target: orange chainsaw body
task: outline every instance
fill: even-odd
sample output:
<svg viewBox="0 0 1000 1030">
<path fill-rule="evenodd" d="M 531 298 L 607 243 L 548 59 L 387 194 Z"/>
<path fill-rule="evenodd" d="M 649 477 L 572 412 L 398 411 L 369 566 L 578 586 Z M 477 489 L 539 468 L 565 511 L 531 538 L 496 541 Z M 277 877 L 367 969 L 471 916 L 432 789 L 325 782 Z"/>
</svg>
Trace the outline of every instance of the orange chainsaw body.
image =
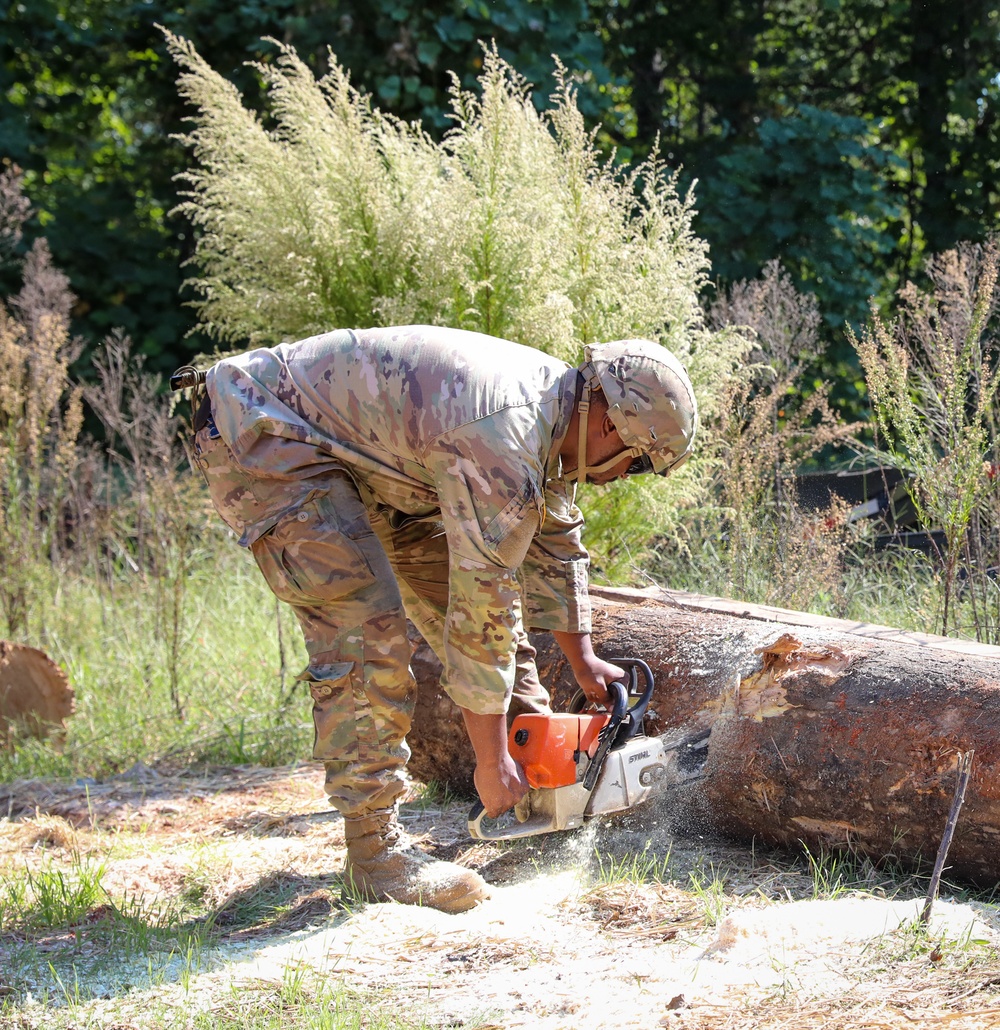
<svg viewBox="0 0 1000 1030">
<path fill-rule="evenodd" d="M 577 783 L 578 773 L 577 760 L 583 751 L 592 759 L 597 749 L 599 733 L 612 717 L 606 712 L 582 714 L 524 714 L 516 716 L 509 731 L 508 747 L 510 754 L 522 767 L 531 788 L 553 788 Z"/>
</svg>

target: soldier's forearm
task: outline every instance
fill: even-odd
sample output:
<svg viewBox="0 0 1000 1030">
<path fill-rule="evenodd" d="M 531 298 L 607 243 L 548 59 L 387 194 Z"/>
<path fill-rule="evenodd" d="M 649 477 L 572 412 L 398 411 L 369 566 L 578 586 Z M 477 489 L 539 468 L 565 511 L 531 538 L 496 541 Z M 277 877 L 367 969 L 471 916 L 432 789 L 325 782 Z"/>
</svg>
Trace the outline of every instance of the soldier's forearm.
<svg viewBox="0 0 1000 1030">
<path fill-rule="evenodd" d="M 477 764 L 487 768 L 496 768 L 508 754 L 506 737 L 507 733 L 506 716 L 502 714 L 479 715 L 465 708 L 461 709 L 469 738 L 476 756 Z"/>
<path fill-rule="evenodd" d="M 601 659 L 593 652 L 590 633 L 571 633 L 560 631 L 553 631 L 554 637 L 570 663 L 575 679 L 590 701 L 600 705 L 606 702 L 608 695 L 607 685 L 624 677 L 624 670 L 618 666 Z"/>
<path fill-rule="evenodd" d="M 566 657 L 577 679 L 587 670 L 595 658 L 590 633 L 576 633 L 552 630 L 552 636 Z"/>
</svg>

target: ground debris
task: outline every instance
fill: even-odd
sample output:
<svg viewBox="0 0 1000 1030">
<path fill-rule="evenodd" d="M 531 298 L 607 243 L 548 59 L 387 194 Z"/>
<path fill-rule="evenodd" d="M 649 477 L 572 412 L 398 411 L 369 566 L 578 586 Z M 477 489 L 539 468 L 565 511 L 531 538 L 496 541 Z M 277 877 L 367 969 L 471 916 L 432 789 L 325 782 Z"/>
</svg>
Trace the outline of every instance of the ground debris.
<svg viewBox="0 0 1000 1030">
<path fill-rule="evenodd" d="M 682 932 L 696 930 L 705 926 L 705 915 L 691 895 L 672 884 L 619 882 L 601 884 L 585 892 L 583 900 L 591 909 L 595 919 L 602 924 L 603 932 L 613 936 L 624 936 L 629 938 L 650 937 L 668 941 Z"/>
<path fill-rule="evenodd" d="M 683 837 L 634 822 L 500 845 L 470 843 L 465 832 L 467 803 L 426 802 L 415 784 L 403 808 L 403 824 L 425 850 L 482 870 L 495 896 L 477 909 L 455 916 L 413 906 L 348 904 L 342 900 L 343 824 L 322 796 L 322 774 L 313 767 L 281 770 L 235 769 L 131 774 L 101 783 L 3 785 L 5 808 L 17 797 L 18 814 L 0 821 L 0 886 L 32 871 L 101 865 L 105 893 L 76 924 L 18 934 L 0 923 L 0 1006 L 33 1018 L 45 1009 L 24 1003 L 27 989 L 42 997 L 52 969 L 109 1008 L 86 1025 L 167 1026 L 136 1018 L 144 1009 L 239 1008 L 249 1026 L 254 1005 L 300 975 L 304 992 L 339 983 L 381 996 L 425 1026 L 553 1030 L 584 1024 L 593 1030 L 644 1030 L 657 1025 L 684 1030 L 909 1030 L 916 1025 L 974 1030 L 1000 1026 L 1000 922 L 992 904 L 961 905 L 942 897 L 926 937 L 913 934 L 906 922 L 922 901 L 915 891 L 899 898 L 860 890 L 817 901 L 809 863 Z M 174 933 L 156 943 L 157 954 L 88 973 L 88 960 L 104 955 L 133 923 Z M 198 937 L 200 966 L 184 973 L 181 933 Z M 99 815 L 76 824 L 57 807 L 84 804 Z M 659 878 L 615 876 L 614 869 L 657 868 Z M 691 889 L 693 880 L 718 885 L 717 895 Z M 102 814 L 111 800 L 130 818 Z"/>
</svg>

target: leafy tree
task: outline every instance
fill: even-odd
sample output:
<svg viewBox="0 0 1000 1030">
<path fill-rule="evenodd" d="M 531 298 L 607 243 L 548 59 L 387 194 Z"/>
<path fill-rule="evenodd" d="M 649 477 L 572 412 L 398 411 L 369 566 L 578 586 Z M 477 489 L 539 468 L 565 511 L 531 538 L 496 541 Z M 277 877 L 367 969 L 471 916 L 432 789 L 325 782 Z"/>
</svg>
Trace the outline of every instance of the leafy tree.
<svg viewBox="0 0 1000 1030">
<path fill-rule="evenodd" d="M 130 5 L 89 0 L 35 0 L 30 4 L 11 4 L 0 17 L 0 33 L 4 40 L 0 72 L 3 102 L 0 106 L 0 133 L 5 157 L 25 171 L 25 189 L 38 215 L 26 235 L 47 237 L 56 263 L 68 273 L 77 299 L 72 313 L 76 324 L 94 339 L 118 325 L 137 335 L 151 353 L 170 346 L 184 333 L 190 320 L 178 309 L 177 245 L 164 212 L 171 195 L 164 187 L 162 128 L 149 85 L 157 61 L 149 49 L 128 46 L 134 20 Z"/>
<path fill-rule="evenodd" d="M 874 144 L 868 124 L 859 118 L 804 105 L 784 116 L 762 119 L 749 140 L 736 143 L 716 159 L 717 174 L 699 183 L 701 227 L 709 239 L 722 242 L 714 251 L 713 271 L 727 283 L 750 278 L 776 254 L 786 270 L 794 272 L 798 286 L 823 298 L 826 317 L 839 329 L 845 317 L 858 322 L 866 316 L 867 298 L 882 292 L 886 264 L 895 250 L 894 225 L 900 209 L 885 181 L 886 173 L 900 163 L 897 157 Z"/>
<path fill-rule="evenodd" d="M 618 90 L 614 136 L 641 154 L 659 132 L 670 157 L 700 181 L 701 230 L 710 241 L 721 279 L 755 275 L 770 258 L 782 258 L 800 286 L 816 293 L 829 323 L 856 318 L 874 287 L 886 299 L 894 281 L 918 271 L 924 252 L 945 250 L 960 239 L 981 239 L 995 222 L 1000 202 L 996 186 L 1000 157 L 997 106 L 1000 101 L 1000 11 L 984 0 L 958 4 L 935 0 L 710 0 L 698 3 L 622 1 L 596 6 L 612 71 L 624 83 Z"/>
</svg>

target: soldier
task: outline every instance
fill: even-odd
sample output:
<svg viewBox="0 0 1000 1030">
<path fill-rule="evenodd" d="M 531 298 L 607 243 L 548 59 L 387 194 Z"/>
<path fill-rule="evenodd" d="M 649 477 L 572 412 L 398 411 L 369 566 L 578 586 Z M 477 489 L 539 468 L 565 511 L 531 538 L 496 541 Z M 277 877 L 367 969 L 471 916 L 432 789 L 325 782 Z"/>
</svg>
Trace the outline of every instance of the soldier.
<svg viewBox="0 0 1000 1030">
<path fill-rule="evenodd" d="M 206 395 L 195 416 L 195 453 L 220 516 L 252 552 L 272 591 L 296 611 L 310 660 L 302 675 L 313 697 L 314 758 L 325 763 L 327 795 L 345 819 L 347 880 L 364 896 L 463 912 L 489 895 L 486 884 L 474 871 L 429 857 L 404 838 L 396 818 L 415 692 L 405 620 L 409 617 L 443 662 L 442 687 L 460 708 L 476 758 L 475 786 L 490 817 L 512 808 L 528 791 L 523 772 L 506 750 L 507 711 L 550 711 L 524 627 L 552 631 L 587 698 L 600 703 L 622 671 L 591 650 L 586 551 L 581 542 L 582 517 L 574 501 L 576 482 L 602 483 L 638 472 L 670 473 L 688 457 L 697 421 L 691 383 L 677 359 L 658 344 L 635 340 L 590 347 L 579 370 L 529 347 L 466 331 L 420 326 L 338 331 L 221 360 L 206 373 Z"/>
</svg>

